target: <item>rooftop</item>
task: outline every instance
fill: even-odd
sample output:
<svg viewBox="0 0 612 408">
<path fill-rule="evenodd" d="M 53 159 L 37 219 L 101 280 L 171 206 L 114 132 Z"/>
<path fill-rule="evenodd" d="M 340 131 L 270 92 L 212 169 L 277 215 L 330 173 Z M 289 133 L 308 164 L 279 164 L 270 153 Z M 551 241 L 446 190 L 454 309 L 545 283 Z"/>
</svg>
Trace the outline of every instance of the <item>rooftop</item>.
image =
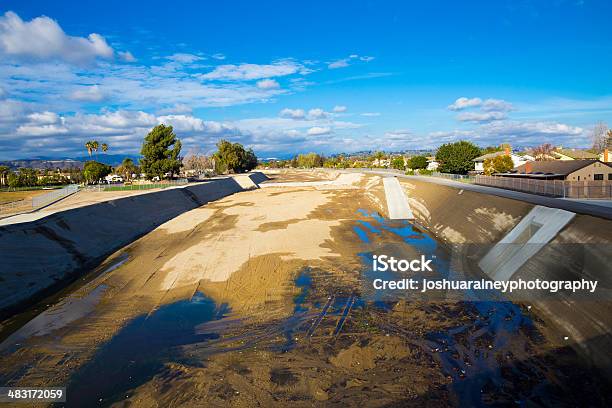
<svg viewBox="0 0 612 408">
<path fill-rule="evenodd" d="M 556 149 L 553 153 L 558 153 L 572 158 L 577 160 L 586 159 L 591 159 L 595 160 L 599 158 L 598 154 L 586 150 L 578 149 Z"/>
<path fill-rule="evenodd" d="M 527 174 L 547 174 L 562 175 L 566 176 L 591 164 L 597 162 L 604 163 L 599 160 L 553 160 L 549 161 L 533 161 L 515 168 L 510 172 L 526 174 L 526 167 L 531 165 L 531 171 Z M 605 163 L 605 164 L 609 166 L 609 164 Z"/>
</svg>

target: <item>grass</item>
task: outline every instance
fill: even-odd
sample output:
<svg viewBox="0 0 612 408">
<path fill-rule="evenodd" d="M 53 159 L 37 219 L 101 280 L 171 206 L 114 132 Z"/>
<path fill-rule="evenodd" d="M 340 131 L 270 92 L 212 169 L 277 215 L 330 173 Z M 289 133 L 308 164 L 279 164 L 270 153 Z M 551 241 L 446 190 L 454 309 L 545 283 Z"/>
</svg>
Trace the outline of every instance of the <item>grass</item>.
<svg viewBox="0 0 612 408">
<path fill-rule="evenodd" d="M 0 191 L 0 204 L 4 204 L 17 201 L 24 200 L 28 200 L 35 196 L 48 193 L 50 191 L 46 190 L 37 189 L 37 190 L 13 191 L 7 192 L 9 191 Z"/>
<path fill-rule="evenodd" d="M 17 187 L 4 187 L 0 188 L 0 193 L 9 192 L 34 191 L 37 190 L 46 190 L 46 191 L 54 189 L 59 189 L 67 186 L 65 185 L 53 185 L 51 186 L 39 186 Z"/>
</svg>

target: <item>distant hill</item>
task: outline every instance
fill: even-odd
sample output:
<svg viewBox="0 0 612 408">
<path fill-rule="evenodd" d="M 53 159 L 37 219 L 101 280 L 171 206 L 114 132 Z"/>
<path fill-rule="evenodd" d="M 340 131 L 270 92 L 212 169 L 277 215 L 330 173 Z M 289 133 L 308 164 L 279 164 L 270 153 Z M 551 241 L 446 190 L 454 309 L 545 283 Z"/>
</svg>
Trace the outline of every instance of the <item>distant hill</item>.
<svg viewBox="0 0 612 408">
<path fill-rule="evenodd" d="M 90 157 L 86 156 L 78 157 L 73 159 L 81 162 L 85 162 L 91 160 L 95 160 L 112 166 L 116 166 L 120 164 L 126 158 L 131 158 L 136 164 L 141 157 L 140 155 L 120 154 L 98 154 L 96 158 L 95 154 Z"/>
<path fill-rule="evenodd" d="M 0 166 L 7 166 L 13 170 L 20 168 L 53 169 L 57 169 L 82 168 L 85 162 L 91 160 L 95 160 L 113 166 L 119 165 L 126 157 L 131 158 L 136 164 L 141 156 L 135 155 L 109 154 L 98 154 L 98 156 L 93 155 L 92 157 L 87 156 L 70 158 L 58 158 L 44 157 L 44 156 L 32 158 L 0 161 Z"/>
</svg>

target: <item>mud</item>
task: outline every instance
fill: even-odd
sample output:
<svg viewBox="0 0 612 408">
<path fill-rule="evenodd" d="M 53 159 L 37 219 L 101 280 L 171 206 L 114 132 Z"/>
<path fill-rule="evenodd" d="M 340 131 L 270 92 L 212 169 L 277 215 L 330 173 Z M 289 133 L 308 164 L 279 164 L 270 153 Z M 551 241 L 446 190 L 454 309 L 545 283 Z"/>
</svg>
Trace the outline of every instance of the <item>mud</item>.
<svg viewBox="0 0 612 408">
<path fill-rule="evenodd" d="M 423 301 L 412 299 L 378 299 L 368 291 L 369 255 L 378 252 L 398 253 L 406 257 L 435 256 L 436 270 L 444 274 L 454 273 L 450 245 L 427 230 L 444 231 L 435 224 L 421 225 L 386 220 L 384 194 L 379 177 L 356 177 L 347 188 L 271 188 L 240 193 L 176 217 L 117 253 L 106 271 L 64 297 L 38 317 L 44 325 L 25 326 L 5 342 L 0 357 L 0 383 L 18 386 L 68 385 L 68 406 L 168 407 L 173 406 L 416 406 L 478 405 L 606 406 L 611 392 L 603 377 L 587 367 L 573 349 L 548 338 L 555 331 L 530 308 L 509 302 Z M 527 209 L 494 211 L 489 202 L 475 215 L 491 221 L 500 235 Z M 307 181 L 323 175 L 280 174 L 277 181 Z M 79 313 L 68 312 L 77 303 Z"/>
</svg>

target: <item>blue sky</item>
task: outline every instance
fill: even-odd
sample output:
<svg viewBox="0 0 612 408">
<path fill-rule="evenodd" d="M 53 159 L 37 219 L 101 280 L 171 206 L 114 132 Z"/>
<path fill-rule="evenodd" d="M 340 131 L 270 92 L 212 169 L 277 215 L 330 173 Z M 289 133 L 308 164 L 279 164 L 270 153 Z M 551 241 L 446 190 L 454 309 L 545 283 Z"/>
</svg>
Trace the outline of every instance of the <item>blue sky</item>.
<svg viewBox="0 0 612 408">
<path fill-rule="evenodd" d="M 91 138 L 109 143 L 113 153 L 138 153 L 143 136 L 157 123 L 173 124 L 187 151 L 210 152 L 221 137 L 252 146 L 260 156 L 269 157 L 308 151 L 327 153 L 375 149 L 393 150 L 431 148 L 452 140 L 469 139 L 482 146 L 507 142 L 520 147 L 545 143 L 575 147 L 590 146 L 590 133 L 596 121 L 612 122 L 612 4 L 608 1 L 585 1 L 380 2 L 268 2 L 134 1 L 77 2 L 57 1 L 3 1 L 0 5 L 0 160 L 41 155 L 59 157 L 83 154 L 83 143 Z"/>
</svg>

